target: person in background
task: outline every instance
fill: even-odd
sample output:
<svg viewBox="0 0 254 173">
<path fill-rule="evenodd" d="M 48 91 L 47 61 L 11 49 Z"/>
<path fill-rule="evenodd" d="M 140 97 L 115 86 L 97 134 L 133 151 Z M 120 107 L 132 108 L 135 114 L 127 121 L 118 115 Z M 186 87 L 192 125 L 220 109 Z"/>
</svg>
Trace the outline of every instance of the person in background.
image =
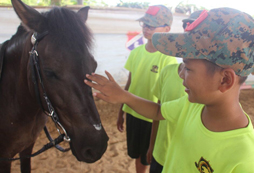
<svg viewBox="0 0 254 173">
<path fill-rule="evenodd" d="M 187 27 L 188 26 L 197 19 L 204 10 L 198 10 L 194 12 L 190 14 L 191 15 L 187 18 L 182 20 L 182 26 L 185 31 L 186 26 Z"/>
<path fill-rule="evenodd" d="M 147 154 L 147 159 L 150 164 L 150 173 L 161 173 L 163 169 L 163 166 L 165 162 L 166 158 L 167 149 L 170 144 L 171 132 L 173 128 L 169 125 L 168 126 L 168 121 L 164 120 L 158 121 L 154 120 L 152 124 L 152 129 L 149 148 Z M 168 101 L 174 100 L 186 95 L 185 91 L 185 87 L 183 85 L 183 80 L 179 76 L 180 71 L 183 69 L 184 64 L 175 64 L 173 65 L 169 65 L 164 68 L 161 73 L 158 80 L 155 85 L 153 89 L 153 93 L 158 99 L 161 104 Z M 183 25 L 183 30 L 188 25 L 190 25 L 194 20 L 198 18 L 202 11 L 201 10 L 193 12 L 187 19 L 182 19 Z"/>
<path fill-rule="evenodd" d="M 175 100 L 163 103 L 162 105 L 140 98 L 122 89 L 114 80 L 110 73 L 106 72 L 108 79 L 101 75 L 94 74 L 85 76 L 92 81 L 84 80 L 85 83 L 99 91 L 93 94 L 98 98 L 111 103 L 125 103 L 140 114 L 148 118 L 156 120 L 161 120 L 166 119 L 173 127 L 173 133 L 167 153 L 166 161 L 163 167 L 163 173 L 176 172 L 201 173 L 206 172 L 211 173 L 215 172 L 240 173 L 250 173 L 254 172 L 253 161 L 254 163 L 254 132 L 252 123 L 249 116 L 244 112 L 239 102 L 240 88 L 250 73 L 254 72 L 254 19 L 248 14 L 232 8 L 217 8 L 209 11 L 205 11 L 191 24 L 185 28 L 186 33 L 155 33 L 152 38 L 153 46 L 164 54 L 183 58 L 184 68 L 180 73 L 187 95 Z"/>
<path fill-rule="evenodd" d="M 153 34 L 156 32 L 168 32 L 170 31 L 173 18 L 171 11 L 166 7 L 162 5 L 157 5 L 153 6 L 150 6 L 143 17 L 138 20 L 142 28 L 143 34 L 145 39 L 147 39 L 147 43 L 136 48 L 132 50 L 124 67 L 129 71 L 129 75 L 127 83 L 125 89 L 134 94 L 154 102 L 158 101 L 156 97 L 152 94 L 151 90 L 154 84 L 158 78 L 160 73 L 165 66 L 169 64 L 174 64 L 178 62 L 175 57 L 168 56 L 159 52 L 153 47 L 151 39 Z M 146 160 L 146 155 L 149 145 L 152 124 L 152 120 L 144 117 L 136 112 L 127 105 L 122 105 L 119 111 L 117 122 L 117 127 L 120 132 L 123 132 L 124 128 L 123 126 L 124 122 L 124 112 L 126 112 L 126 122 L 127 144 L 128 155 L 133 159 L 135 159 L 136 173 L 144 173 L 148 168 L 148 164 Z"/>
</svg>

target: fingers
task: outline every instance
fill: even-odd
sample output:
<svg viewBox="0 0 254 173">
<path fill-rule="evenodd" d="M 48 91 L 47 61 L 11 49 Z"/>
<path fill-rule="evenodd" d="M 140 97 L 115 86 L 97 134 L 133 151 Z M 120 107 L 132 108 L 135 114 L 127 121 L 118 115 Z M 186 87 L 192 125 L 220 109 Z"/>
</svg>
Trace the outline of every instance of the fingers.
<svg viewBox="0 0 254 173">
<path fill-rule="evenodd" d="M 150 161 L 149 154 L 147 154 L 146 160 L 149 165 L 150 163 Z"/>
<path fill-rule="evenodd" d="M 102 86 L 109 80 L 107 79 L 103 76 L 93 73 L 91 75 L 87 74 L 86 73 L 86 78 L 92 80 L 90 81 L 85 79 L 84 82 L 89 86 L 97 90 L 100 90 L 101 89 L 101 85 Z M 90 82 L 93 81 L 95 82 Z"/>
<path fill-rule="evenodd" d="M 105 71 L 106 74 L 110 81 L 116 82 L 115 81 L 111 74 L 107 71 Z"/>
<path fill-rule="evenodd" d="M 84 83 L 93 88 L 97 90 L 99 90 L 99 85 L 90 81 L 89 81 L 85 79 L 84 82 Z"/>
<path fill-rule="evenodd" d="M 147 155 L 147 160 L 148 164 L 151 164 L 152 157 L 150 152 L 148 152 Z"/>
<path fill-rule="evenodd" d="M 110 102 L 107 96 L 106 96 L 102 93 L 97 93 L 97 92 L 93 94 L 94 96 L 98 98 L 107 102 Z"/>
<path fill-rule="evenodd" d="M 109 80 L 103 76 L 93 73 L 91 75 L 87 74 L 86 73 L 86 77 L 92 81 L 96 82 L 97 84 L 102 85 L 106 82 L 105 81 Z"/>
<path fill-rule="evenodd" d="M 117 129 L 121 132 L 123 132 L 123 126 L 117 126 Z"/>
<path fill-rule="evenodd" d="M 85 84 L 101 92 L 102 93 L 97 93 L 93 95 L 107 102 L 115 104 L 118 103 L 122 103 L 122 98 L 120 97 L 124 91 L 114 80 L 110 73 L 106 72 L 107 75 L 110 80 L 109 80 L 105 77 L 94 73 L 90 75 L 88 74 L 86 74 L 87 79 L 90 79 L 88 80 L 84 79 Z M 92 81 L 89 81 L 90 80 Z"/>
<path fill-rule="evenodd" d="M 123 127 L 123 121 L 118 119 L 117 122 L 117 129 L 121 132 L 123 132 L 124 128 Z"/>
<path fill-rule="evenodd" d="M 105 71 L 106 75 L 107 75 L 108 79 L 105 77 L 101 75 L 93 73 L 91 75 L 87 74 L 86 75 L 87 78 L 101 85 L 102 85 L 109 80 L 110 81 L 115 82 L 115 81 L 112 75 L 107 71 Z"/>
</svg>

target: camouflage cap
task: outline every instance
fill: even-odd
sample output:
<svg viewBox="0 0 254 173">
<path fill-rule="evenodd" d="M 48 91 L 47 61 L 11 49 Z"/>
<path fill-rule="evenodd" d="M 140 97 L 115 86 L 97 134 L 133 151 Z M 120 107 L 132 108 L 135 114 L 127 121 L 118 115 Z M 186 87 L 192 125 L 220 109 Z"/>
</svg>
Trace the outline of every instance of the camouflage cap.
<svg viewBox="0 0 254 173">
<path fill-rule="evenodd" d="M 141 21 L 150 26 L 157 27 L 162 26 L 166 24 L 166 25 L 171 26 L 173 20 L 173 16 L 171 10 L 166 7 L 162 5 L 157 5 L 153 6 L 150 6 L 143 17 L 137 20 L 140 21 Z"/>
<path fill-rule="evenodd" d="M 218 65 L 223 68 L 232 68 L 238 76 L 246 76 L 253 72 L 254 62 L 254 19 L 249 15 L 243 12 L 229 8 L 217 8 L 201 14 L 198 19 L 188 26 L 185 33 L 177 33 L 173 34 L 167 33 L 155 33 L 152 38 L 152 41 L 155 48 L 164 54 L 179 57 L 193 59 L 206 59 Z"/>
</svg>

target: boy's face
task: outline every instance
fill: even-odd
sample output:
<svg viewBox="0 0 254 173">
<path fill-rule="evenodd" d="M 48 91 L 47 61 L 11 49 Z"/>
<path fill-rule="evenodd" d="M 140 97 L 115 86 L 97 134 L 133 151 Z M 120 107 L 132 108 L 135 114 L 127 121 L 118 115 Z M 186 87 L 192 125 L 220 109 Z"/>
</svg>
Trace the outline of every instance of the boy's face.
<svg viewBox="0 0 254 173">
<path fill-rule="evenodd" d="M 184 59 L 183 61 L 185 66 L 179 75 L 183 80 L 183 84 L 186 88 L 185 90 L 188 95 L 188 97 L 189 101 L 195 103 L 199 103 L 208 105 L 214 103 L 219 92 L 218 87 L 219 86 L 221 77 L 219 72 L 215 72 L 214 75 L 209 75 L 204 60 L 194 59 Z"/>
<path fill-rule="evenodd" d="M 169 26 L 162 27 L 158 27 L 150 29 L 148 25 L 148 28 L 147 25 L 143 25 L 142 30 L 143 34 L 146 39 L 150 40 L 152 39 L 152 35 L 156 32 L 168 32 L 170 30 Z"/>
</svg>

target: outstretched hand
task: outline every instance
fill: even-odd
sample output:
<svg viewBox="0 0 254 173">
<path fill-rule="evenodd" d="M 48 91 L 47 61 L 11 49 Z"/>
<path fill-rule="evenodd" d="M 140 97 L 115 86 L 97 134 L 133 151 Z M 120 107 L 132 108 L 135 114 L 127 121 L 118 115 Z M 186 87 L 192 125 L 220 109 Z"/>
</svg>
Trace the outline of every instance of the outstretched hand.
<svg viewBox="0 0 254 173">
<path fill-rule="evenodd" d="M 144 116 L 144 117 L 156 120 L 162 120 L 164 119 L 161 114 L 160 109 L 160 105 L 149 100 L 144 99 L 140 97 L 134 95 L 120 87 L 115 81 L 114 79 L 109 72 L 105 71 L 106 74 L 108 78 L 104 77 L 104 76 L 93 73 L 91 75 L 87 74 L 86 76 L 88 80 L 85 79 L 84 82 L 89 86 L 101 92 L 95 92 L 93 95 L 98 98 L 110 103 L 116 104 L 123 103 L 127 104 L 127 105 L 138 113 Z"/>
<path fill-rule="evenodd" d="M 91 75 L 87 74 L 86 75 L 86 76 L 88 80 L 85 79 L 84 82 L 89 86 L 99 91 L 101 92 L 95 92 L 93 95 L 98 98 L 110 103 L 116 104 L 119 103 L 124 103 L 125 99 L 125 95 L 128 93 L 117 84 L 112 76 L 109 72 L 105 71 L 106 75 L 107 75 L 108 79 L 105 77 L 104 76 L 93 73 Z M 89 81 L 90 80 L 92 81 Z"/>
</svg>

